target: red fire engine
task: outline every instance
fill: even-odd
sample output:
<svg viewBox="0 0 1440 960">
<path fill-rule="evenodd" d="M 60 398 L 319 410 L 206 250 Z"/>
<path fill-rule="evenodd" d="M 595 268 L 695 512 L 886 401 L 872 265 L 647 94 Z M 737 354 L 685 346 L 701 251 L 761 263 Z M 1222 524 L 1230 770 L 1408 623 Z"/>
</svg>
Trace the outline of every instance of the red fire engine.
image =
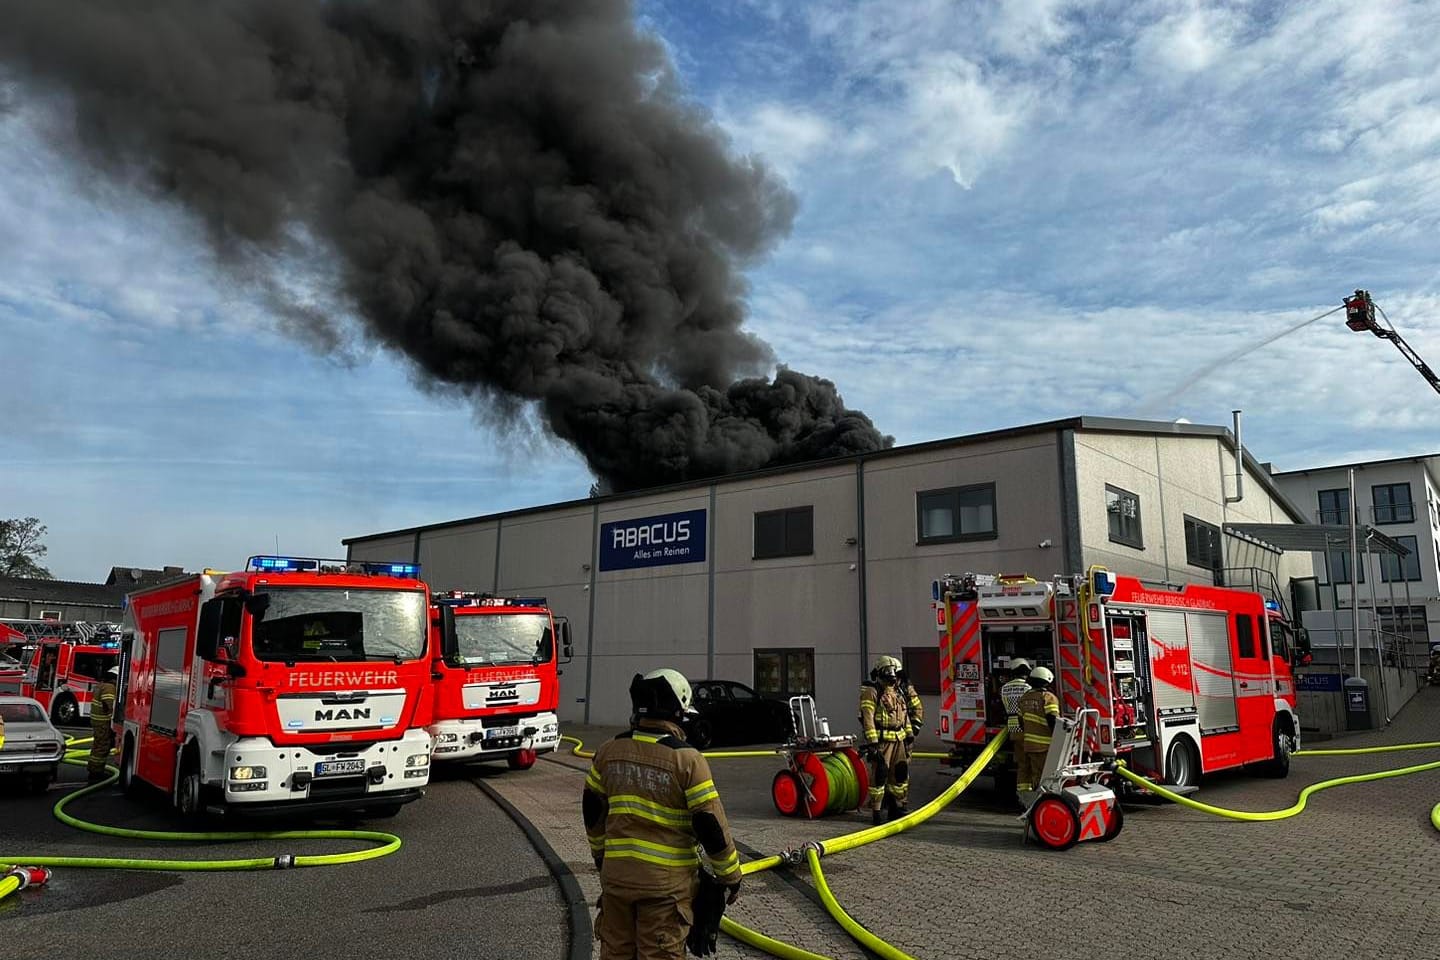
<svg viewBox="0 0 1440 960">
<path fill-rule="evenodd" d="M 432 619 L 434 632 L 435 722 L 431 727 L 437 760 L 507 760 L 512 770 L 532 767 L 538 755 L 555 750 L 559 741 L 558 701 L 559 697 L 558 664 L 570 662 L 572 651 L 568 619 L 553 615 L 545 598 L 516 598 L 455 591 L 436 596 Z"/>
<path fill-rule="evenodd" d="M 88 719 L 95 690 L 107 671 L 118 664 L 120 644 L 118 628 L 115 624 L 48 621 L 12 621 L 0 625 L 0 640 L 6 641 L 19 660 L 15 668 L 0 660 L 0 692 L 10 691 L 36 700 L 48 710 L 55 725 L 75 725 Z"/>
<path fill-rule="evenodd" d="M 1291 665 L 1295 637 L 1278 604 L 1258 592 L 1214 586 L 1153 584 L 1095 567 L 1088 576 L 1040 582 L 1025 576 L 949 576 L 931 585 L 940 643 L 941 737 L 952 742 L 956 759 L 972 758 L 1006 722 L 998 674 L 1016 657 L 1053 669 L 1063 714 L 1072 716 L 1085 707 L 1099 712 L 1098 733 L 1088 747 L 1101 755 L 1122 757 L 1136 772 L 1185 789 L 1194 789 L 1203 773 L 1258 763 L 1277 776 L 1287 775 L 1291 753 L 1300 748 L 1300 730 Z"/>
<path fill-rule="evenodd" d="M 125 617 L 125 660 L 117 712 L 121 749 L 121 785 L 128 790 L 143 782 L 164 791 L 185 816 L 228 810 L 250 813 L 280 812 L 297 808 L 359 810 L 386 817 L 420 796 L 429 779 L 431 698 L 427 619 L 430 599 L 417 565 L 251 556 L 243 573 L 207 572 L 129 594 Z"/>
</svg>

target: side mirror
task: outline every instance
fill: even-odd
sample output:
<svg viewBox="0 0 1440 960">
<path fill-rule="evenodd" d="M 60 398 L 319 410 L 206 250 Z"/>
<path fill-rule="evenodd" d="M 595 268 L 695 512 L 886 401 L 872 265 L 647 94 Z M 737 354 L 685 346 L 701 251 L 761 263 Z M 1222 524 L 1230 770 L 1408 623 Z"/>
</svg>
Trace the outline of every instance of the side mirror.
<svg viewBox="0 0 1440 960">
<path fill-rule="evenodd" d="M 271 599 L 269 593 L 259 593 L 257 594 L 247 594 L 244 599 L 245 608 L 255 620 L 263 620 Z"/>
<path fill-rule="evenodd" d="M 440 610 L 440 652 L 443 660 L 452 664 L 458 657 L 458 639 L 456 634 L 455 619 L 453 608 L 448 605 L 441 605 Z"/>
<path fill-rule="evenodd" d="M 567 617 L 556 617 L 555 621 L 559 630 L 561 643 L 560 663 L 570 663 L 573 659 L 573 648 L 570 624 Z"/>
<path fill-rule="evenodd" d="M 224 600 L 215 597 L 202 605 L 198 625 L 195 652 L 197 656 L 206 661 L 216 661 L 219 647 L 219 635 Z"/>
</svg>

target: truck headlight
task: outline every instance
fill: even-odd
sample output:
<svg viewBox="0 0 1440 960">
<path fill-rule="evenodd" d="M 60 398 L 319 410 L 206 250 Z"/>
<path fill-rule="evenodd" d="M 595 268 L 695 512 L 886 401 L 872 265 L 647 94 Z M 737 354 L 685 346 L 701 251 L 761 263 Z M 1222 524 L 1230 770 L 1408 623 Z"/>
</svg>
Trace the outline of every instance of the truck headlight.
<svg viewBox="0 0 1440 960">
<path fill-rule="evenodd" d="M 242 781 L 256 779 L 262 779 L 266 777 L 267 773 L 266 767 L 262 766 L 237 766 L 230 769 L 230 779 Z"/>
<path fill-rule="evenodd" d="M 547 737 L 558 732 L 558 724 L 554 723 L 546 723 L 542 730 L 542 735 Z"/>
<path fill-rule="evenodd" d="M 459 735 L 454 733 L 443 733 L 438 738 L 438 742 L 443 743 L 453 743 L 459 741 Z"/>
<path fill-rule="evenodd" d="M 409 755 L 406 761 L 406 767 L 419 767 L 428 766 L 430 759 L 429 754 Z"/>
</svg>

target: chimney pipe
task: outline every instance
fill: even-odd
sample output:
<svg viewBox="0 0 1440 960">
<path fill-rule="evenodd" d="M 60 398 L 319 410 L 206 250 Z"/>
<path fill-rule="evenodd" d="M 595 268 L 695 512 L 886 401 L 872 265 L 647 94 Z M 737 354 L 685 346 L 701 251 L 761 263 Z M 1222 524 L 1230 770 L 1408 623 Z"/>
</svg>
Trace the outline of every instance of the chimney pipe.
<svg viewBox="0 0 1440 960">
<path fill-rule="evenodd" d="M 1227 496 L 1223 499 L 1225 503 L 1237 503 L 1244 499 L 1243 481 L 1244 477 L 1243 450 L 1241 427 L 1241 410 L 1232 410 L 1233 420 L 1233 429 L 1235 441 L 1235 493 L 1233 497 Z"/>
</svg>

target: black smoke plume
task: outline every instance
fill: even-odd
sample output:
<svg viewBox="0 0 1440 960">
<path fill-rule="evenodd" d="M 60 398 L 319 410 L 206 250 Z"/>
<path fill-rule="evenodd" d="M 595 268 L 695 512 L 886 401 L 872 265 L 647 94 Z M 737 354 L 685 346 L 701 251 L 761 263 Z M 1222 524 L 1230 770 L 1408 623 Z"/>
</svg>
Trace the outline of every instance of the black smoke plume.
<svg viewBox="0 0 1440 960">
<path fill-rule="evenodd" d="M 619 490 L 876 449 L 890 444 L 863 413 L 847 409 L 831 382 L 782 369 L 773 382 L 754 377 L 774 361 L 769 347 L 744 331 L 742 269 L 769 251 L 791 226 L 794 197 L 759 161 L 734 157 L 711 118 L 685 98 L 659 41 L 638 31 L 628 0 L 48 0 L 5 4 L 0 64 L 27 98 L 52 97 L 69 106 L 84 159 L 107 175 L 181 204 L 200 218 L 223 262 L 251 277 L 301 238 L 335 255 L 342 295 L 372 337 L 410 357 L 426 381 L 463 389 L 484 410 L 506 415 L 533 401 L 551 430 L 577 448 L 603 482 Z M 341 333 L 329 318 L 297 305 L 283 320 L 313 344 L 333 347 Z"/>
</svg>

